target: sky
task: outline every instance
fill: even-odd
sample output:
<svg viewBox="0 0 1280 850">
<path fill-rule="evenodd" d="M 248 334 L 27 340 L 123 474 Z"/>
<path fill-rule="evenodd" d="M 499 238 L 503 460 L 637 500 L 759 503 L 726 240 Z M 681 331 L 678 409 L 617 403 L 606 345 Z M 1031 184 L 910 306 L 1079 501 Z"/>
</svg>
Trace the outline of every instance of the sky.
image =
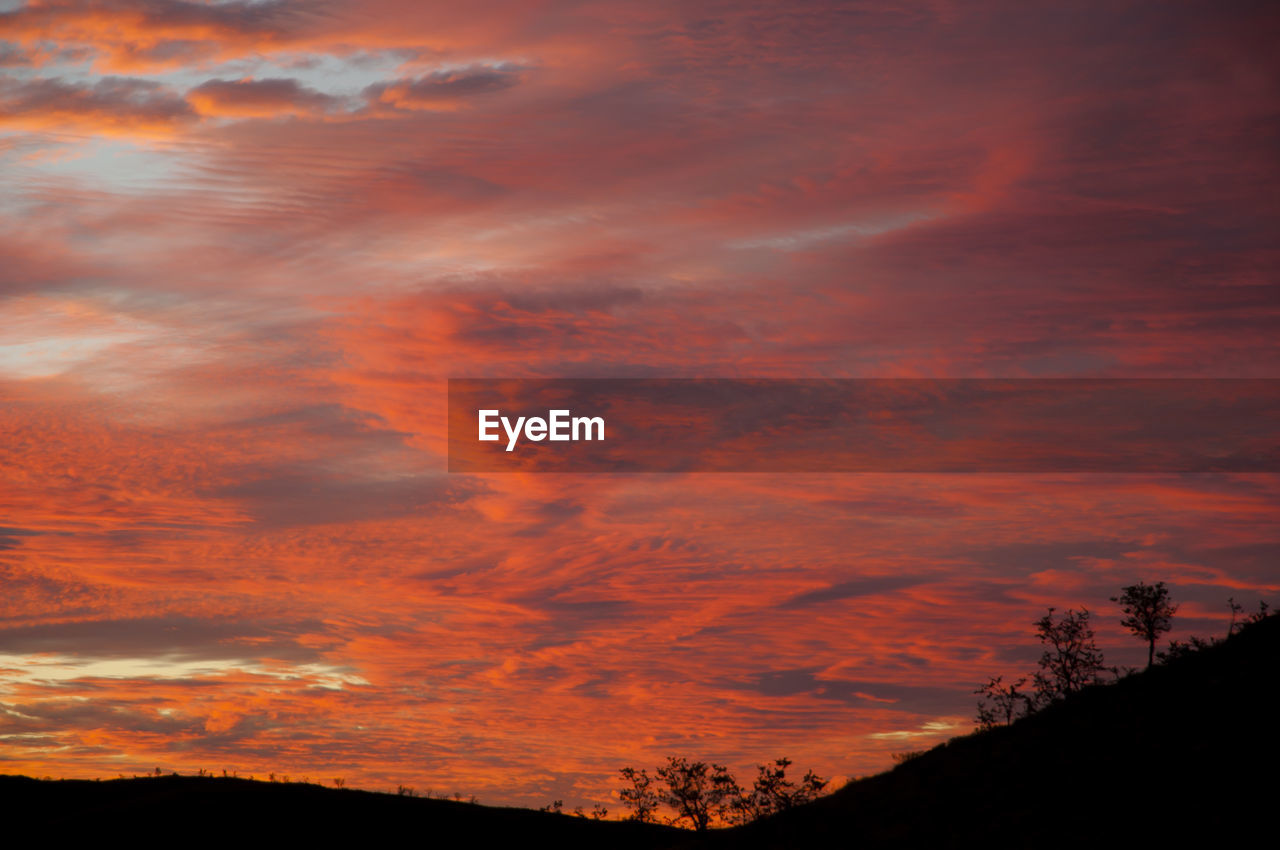
<svg viewBox="0 0 1280 850">
<path fill-rule="evenodd" d="M 1276 281 L 1280 162 L 1280 17 L 1273 4 L 1242 2 L 542 2 L 4 0 L 0 19 L 0 772 L 72 778 L 204 769 L 476 796 L 487 804 L 616 806 L 617 769 L 680 755 L 728 764 L 743 778 L 779 755 L 840 781 L 891 767 L 892 756 L 971 731 L 977 685 L 1036 667 L 1035 621 L 1048 608 L 1088 607 L 1110 662 L 1138 666 L 1146 657 L 1108 598 L 1135 581 L 1166 581 L 1180 607 L 1172 637 L 1226 633 L 1229 596 L 1251 606 L 1280 592 L 1280 483 L 1275 475 L 1075 474 L 447 474 L 448 377 L 1021 378 L 1280 378 L 1280 303 Z"/>
</svg>

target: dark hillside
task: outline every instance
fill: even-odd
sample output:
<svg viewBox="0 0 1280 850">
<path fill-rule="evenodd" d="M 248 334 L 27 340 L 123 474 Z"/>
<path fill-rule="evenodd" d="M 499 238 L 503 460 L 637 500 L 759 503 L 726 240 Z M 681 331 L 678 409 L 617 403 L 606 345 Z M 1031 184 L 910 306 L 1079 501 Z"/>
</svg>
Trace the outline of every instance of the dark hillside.
<svg viewBox="0 0 1280 850">
<path fill-rule="evenodd" d="M 67 780 L 51 781 L 0 775 L 0 813 L 12 829 L 16 822 L 36 823 L 50 838 L 59 830 L 99 836 L 146 838 L 146 844 L 259 846 L 269 839 L 290 846 L 303 839 L 319 847 L 331 846 L 340 838 L 360 846 L 406 844 L 419 847 L 470 848 L 542 846 L 562 848 L 649 848 L 669 843 L 678 831 L 670 827 L 604 821 L 516 808 L 498 808 L 445 800 L 419 798 L 298 783 L 276 783 L 219 777 L 167 776 L 96 781 Z"/>
<path fill-rule="evenodd" d="M 1275 835 L 1277 804 L 1276 756 L 1280 750 L 1277 669 L 1280 652 L 1280 616 L 1249 625 L 1229 640 L 1109 685 L 1097 686 L 1014 725 L 955 739 L 884 774 L 860 780 L 817 802 L 744 828 L 723 832 L 700 844 L 717 848 L 786 847 L 1022 847 L 1076 844 L 1136 847 L 1226 846 L 1250 835 Z"/>
</svg>

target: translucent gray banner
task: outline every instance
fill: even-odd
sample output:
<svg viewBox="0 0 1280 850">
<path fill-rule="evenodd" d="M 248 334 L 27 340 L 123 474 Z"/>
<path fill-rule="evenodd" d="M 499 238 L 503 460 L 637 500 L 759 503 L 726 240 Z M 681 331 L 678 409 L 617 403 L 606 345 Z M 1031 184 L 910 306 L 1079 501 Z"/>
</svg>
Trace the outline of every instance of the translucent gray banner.
<svg viewBox="0 0 1280 850">
<path fill-rule="evenodd" d="M 533 472 L 1280 472 L 1280 381 L 1265 379 L 801 379 L 450 379 L 449 384 L 449 471 L 457 473 Z"/>
</svg>

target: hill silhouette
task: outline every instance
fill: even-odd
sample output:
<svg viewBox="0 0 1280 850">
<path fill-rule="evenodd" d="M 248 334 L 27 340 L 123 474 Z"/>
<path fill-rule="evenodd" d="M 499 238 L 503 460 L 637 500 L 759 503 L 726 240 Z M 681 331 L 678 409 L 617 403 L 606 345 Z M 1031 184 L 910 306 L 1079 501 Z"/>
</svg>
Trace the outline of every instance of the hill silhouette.
<svg viewBox="0 0 1280 850">
<path fill-rule="evenodd" d="M 1097 685 L 1008 726 L 954 739 L 883 774 L 860 780 L 806 806 L 733 830 L 714 833 L 687 846 L 723 848 L 876 847 L 1055 847 L 1082 843 L 1142 847 L 1234 844 L 1246 836 L 1275 833 L 1277 730 L 1277 670 L 1280 660 L 1280 615 L 1247 625 L 1231 638 L 1109 684 Z"/>
<path fill-rule="evenodd" d="M 710 847 L 714 848 L 1059 846 L 1087 842 L 1185 846 L 1200 840 L 1231 844 L 1242 835 L 1274 830 L 1277 659 L 1280 655 L 1280 617 L 1272 616 L 1247 626 L 1232 638 L 1107 685 L 1096 686 L 1006 727 L 957 738 L 884 773 L 854 782 L 826 798 L 743 827 L 697 835 L 663 826 L 593 820 L 566 815 L 308 785 L 190 776 L 165 776 L 95 782 L 0 776 L 0 812 L 32 822 L 68 825 L 98 833 L 207 841 L 274 834 L 331 841 L 340 834 L 360 834 L 364 842 L 408 834 L 428 845 L 529 846 L 636 848 Z"/>
<path fill-rule="evenodd" d="M 519 808 L 508 808 L 299 783 L 278 783 L 237 778 L 165 775 L 107 780 L 40 780 L 17 776 L 0 776 L 0 810 L 13 824 L 17 819 L 115 836 L 128 835 L 178 842 L 214 843 L 248 841 L 256 847 L 270 834 L 289 841 L 311 840 L 328 847 L 340 836 L 359 836 L 359 847 L 405 835 L 415 845 L 463 848 L 473 845 L 479 847 L 554 846 L 564 848 L 653 848 L 671 844 L 681 831 L 672 827 L 631 822 L 604 821 Z"/>
</svg>

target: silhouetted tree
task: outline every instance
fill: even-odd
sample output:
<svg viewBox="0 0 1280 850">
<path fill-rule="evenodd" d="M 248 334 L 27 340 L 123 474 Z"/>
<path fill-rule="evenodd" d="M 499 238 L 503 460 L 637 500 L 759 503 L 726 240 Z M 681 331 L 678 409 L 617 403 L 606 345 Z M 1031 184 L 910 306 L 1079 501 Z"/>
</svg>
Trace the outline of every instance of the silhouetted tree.
<svg viewBox="0 0 1280 850">
<path fill-rule="evenodd" d="M 1010 725 L 1016 719 L 1031 713 L 1034 707 L 1032 695 L 1019 691 L 1028 682 L 1025 676 L 1010 684 L 1004 685 L 1002 676 L 996 676 L 973 693 L 984 696 L 978 703 L 977 725 L 982 729 L 990 729 L 1002 725 Z"/>
<path fill-rule="evenodd" d="M 1163 662 L 1169 662 L 1190 654 L 1204 650 L 1221 643 L 1221 641 L 1213 638 L 1201 638 L 1193 635 L 1186 642 L 1175 640 L 1170 641 L 1167 649 L 1156 653 L 1156 657 Z M 1264 600 L 1259 602 L 1258 611 L 1240 620 L 1240 615 L 1245 611 L 1244 606 L 1229 597 L 1228 605 L 1232 615 L 1227 637 L 1228 640 L 1247 626 L 1272 616 L 1269 604 Z"/>
<path fill-rule="evenodd" d="M 1269 615 L 1270 605 L 1264 600 L 1259 601 L 1259 611 L 1239 621 L 1238 617 L 1245 610 L 1243 605 L 1236 602 L 1233 597 L 1228 597 L 1228 604 L 1231 611 L 1231 620 L 1228 632 L 1228 639 L 1240 628 L 1246 624 L 1260 621 Z"/>
<path fill-rule="evenodd" d="M 653 786 L 651 779 L 643 769 L 638 771 L 628 766 L 620 770 L 622 777 L 630 784 L 619 792 L 620 802 L 631 811 L 629 819 L 647 823 L 657 822 L 656 815 L 662 801 L 661 797 Z"/>
<path fill-rule="evenodd" d="M 758 774 L 752 789 L 745 791 L 725 766 L 668 756 L 666 765 L 656 769 L 656 778 L 651 779 L 645 771 L 627 767 L 619 772 L 628 784 L 619 793 L 619 799 L 631 812 L 629 819 L 657 823 L 659 809 L 668 808 L 674 814 L 667 822 L 673 825 L 686 825 L 697 831 L 704 831 L 713 825 L 741 824 L 815 800 L 829 783 L 810 769 L 798 782 L 787 778 L 787 769 L 792 763 L 790 759 L 779 758 L 769 765 L 758 765 Z"/>
<path fill-rule="evenodd" d="M 1124 587 L 1120 595 L 1110 599 L 1120 605 L 1125 615 L 1122 625 L 1148 644 L 1148 668 L 1154 663 L 1156 641 L 1164 634 L 1171 630 L 1171 620 L 1179 607 L 1170 600 L 1168 591 L 1163 581 L 1148 585 L 1141 581 L 1137 584 Z"/>
<path fill-rule="evenodd" d="M 1090 612 L 1083 607 L 1078 613 L 1068 609 L 1057 622 L 1053 617 L 1055 609 L 1051 607 L 1046 615 L 1035 623 L 1038 637 L 1045 649 L 1039 661 L 1040 671 L 1033 676 L 1039 700 L 1042 704 L 1077 692 L 1098 681 L 1104 669 L 1102 652 L 1096 645 L 1094 632 L 1089 623 Z"/>
<path fill-rule="evenodd" d="M 732 820 L 736 802 L 742 798 L 741 788 L 724 766 L 688 761 L 684 758 L 668 757 L 668 764 L 656 770 L 657 775 L 667 788 L 661 793 L 662 801 L 675 812 L 672 825 L 685 821 L 696 831 L 705 831 L 715 819 Z"/>
<path fill-rule="evenodd" d="M 736 808 L 742 822 L 780 812 L 816 799 L 829 782 L 810 770 L 805 774 L 798 784 L 786 778 L 786 770 L 792 764 L 791 760 L 784 757 L 775 760 L 772 765 L 758 765 L 758 773 L 752 790 L 742 796 Z"/>
<path fill-rule="evenodd" d="M 1167 650 L 1158 651 L 1155 656 L 1164 663 L 1207 649 L 1219 642 L 1211 638 L 1207 640 L 1193 635 L 1186 642 L 1175 640 L 1170 641 Z"/>
<path fill-rule="evenodd" d="M 1243 605 L 1236 602 L 1233 597 L 1228 597 L 1228 605 L 1231 611 L 1231 620 L 1229 626 L 1227 638 L 1230 638 L 1234 633 L 1237 627 L 1237 619 L 1244 609 Z"/>
</svg>

